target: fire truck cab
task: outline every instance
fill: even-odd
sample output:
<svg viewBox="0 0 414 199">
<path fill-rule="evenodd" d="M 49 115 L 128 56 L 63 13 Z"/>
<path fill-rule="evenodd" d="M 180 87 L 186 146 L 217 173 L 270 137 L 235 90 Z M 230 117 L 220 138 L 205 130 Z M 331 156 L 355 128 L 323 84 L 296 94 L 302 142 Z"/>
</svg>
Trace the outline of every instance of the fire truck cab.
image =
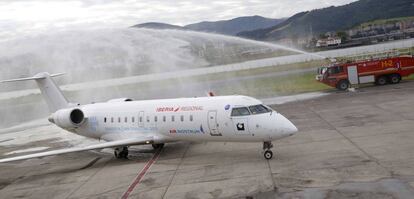
<svg viewBox="0 0 414 199">
<path fill-rule="evenodd" d="M 375 83 L 376 85 L 395 84 L 399 83 L 403 77 L 405 77 L 414 74 L 414 57 L 410 55 L 411 56 L 402 56 L 390 58 L 372 59 L 354 62 L 338 63 L 334 63 L 328 66 L 318 68 L 316 80 L 320 82 L 336 88 L 339 90 L 347 90 L 351 85 L 355 85 L 367 83 Z"/>
</svg>

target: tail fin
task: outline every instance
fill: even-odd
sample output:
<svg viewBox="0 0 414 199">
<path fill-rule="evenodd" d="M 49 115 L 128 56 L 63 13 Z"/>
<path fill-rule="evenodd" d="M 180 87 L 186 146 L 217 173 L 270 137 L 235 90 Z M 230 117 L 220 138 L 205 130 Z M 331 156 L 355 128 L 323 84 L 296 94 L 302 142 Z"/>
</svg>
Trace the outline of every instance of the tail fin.
<svg viewBox="0 0 414 199">
<path fill-rule="evenodd" d="M 35 80 L 38 85 L 45 100 L 48 106 L 50 112 L 53 113 L 60 109 L 65 108 L 66 108 L 70 105 L 62 93 L 60 89 L 56 84 L 51 77 L 54 77 L 63 75 L 63 73 L 55 74 L 50 75 L 50 74 L 46 72 L 41 72 L 43 73 L 39 73 L 32 77 L 15 79 L 0 81 L 0 83 L 8 82 L 23 81 L 31 80 Z"/>
</svg>

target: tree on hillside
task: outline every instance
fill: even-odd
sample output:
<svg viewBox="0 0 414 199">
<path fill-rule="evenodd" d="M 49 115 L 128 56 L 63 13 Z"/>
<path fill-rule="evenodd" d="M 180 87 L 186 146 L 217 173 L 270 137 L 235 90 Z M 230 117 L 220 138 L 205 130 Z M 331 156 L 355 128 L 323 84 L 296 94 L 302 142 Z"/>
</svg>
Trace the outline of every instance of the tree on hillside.
<svg viewBox="0 0 414 199">
<path fill-rule="evenodd" d="M 341 38 L 342 42 L 346 41 L 348 37 L 347 33 L 343 31 L 338 31 L 340 32 L 336 32 L 337 37 Z"/>
</svg>

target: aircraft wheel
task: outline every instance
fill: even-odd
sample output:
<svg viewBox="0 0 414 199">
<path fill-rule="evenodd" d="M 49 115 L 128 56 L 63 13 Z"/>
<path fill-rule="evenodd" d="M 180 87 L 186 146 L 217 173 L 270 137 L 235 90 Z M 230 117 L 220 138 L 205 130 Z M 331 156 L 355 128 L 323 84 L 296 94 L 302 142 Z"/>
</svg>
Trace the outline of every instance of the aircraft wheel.
<svg viewBox="0 0 414 199">
<path fill-rule="evenodd" d="M 121 152 L 121 158 L 126 159 L 128 159 L 128 153 L 129 155 L 128 147 L 123 147 L 122 151 Z"/>
<path fill-rule="evenodd" d="M 129 153 L 128 151 L 128 147 L 123 147 L 122 150 L 120 148 L 116 148 L 114 151 L 114 156 L 118 159 L 127 159 Z"/>
<path fill-rule="evenodd" d="M 264 155 L 265 159 L 270 160 L 268 159 L 272 159 L 273 155 L 273 152 L 270 150 L 266 150 L 264 153 Z"/>
<path fill-rule="evenodd" d="M 123 151 L 122 153 L 121 151 L 120 158 L 123 159 L 128 159 L 128 151 Z"/>
<path fill-rule="evenodd" d="M 117 159 L 121 159 L 122 158 L 121 155 L 121 150 L 118 149 L 120 148 L 116 148 L 114 151 L 114 155 Z"/>
<path fill-rule="evenodd" d="M 155 149 L 159 149 L 164 147 L 164 143 L 159 143 L 161 144 L 152 144 L 152 147 Z"/>
</svg>

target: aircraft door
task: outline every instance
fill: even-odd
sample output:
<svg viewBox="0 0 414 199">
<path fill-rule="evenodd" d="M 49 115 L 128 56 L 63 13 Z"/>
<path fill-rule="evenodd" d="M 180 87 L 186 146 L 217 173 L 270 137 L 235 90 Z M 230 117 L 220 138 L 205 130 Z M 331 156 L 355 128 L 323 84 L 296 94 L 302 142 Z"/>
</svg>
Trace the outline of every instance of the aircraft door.
<svg viewBox="0 0 414 199">
<path fill-rule="evenodd" d="M 218 128 L 219 126 L 217 122 L 217 111 L 213 110 L 215 111 L 209 111 L 208 114 L 208 124 L 210 131 L 210 135 L 213 136 L 222 136 L 222 134 L 220 133 Z"/>
<path fill-rule="evenodd" d="M 145 117 L 144 119 L 145 114 L 144 116 L 144 111 L 140 111 L 139 113 L 138 120 L 138 126 L 140 127 L 144 127 L 144 123 Z"/>
</svg>

